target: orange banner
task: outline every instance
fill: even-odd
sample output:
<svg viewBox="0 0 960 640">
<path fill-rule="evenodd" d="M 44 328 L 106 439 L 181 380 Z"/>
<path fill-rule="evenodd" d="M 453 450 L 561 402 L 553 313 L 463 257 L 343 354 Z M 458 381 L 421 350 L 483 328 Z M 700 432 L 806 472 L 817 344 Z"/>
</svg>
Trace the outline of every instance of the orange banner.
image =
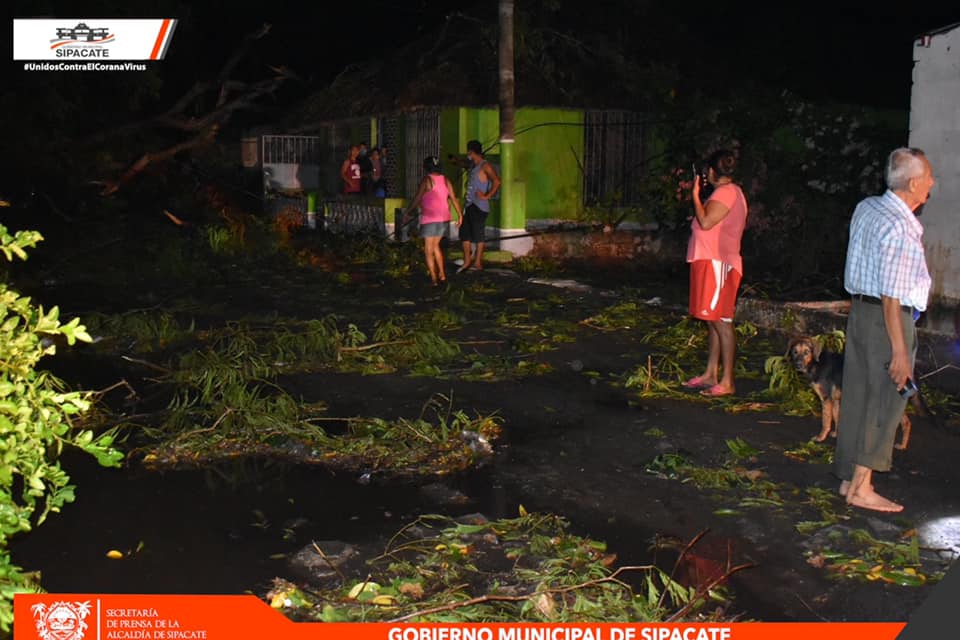
<svg viewBox="0 0 960 640">
<path fill-rule="evenodd" d="M 572 624 L 487 624 L 295 623 L 254 596 L 120 595 L 86 594 L 17 594 L 14 601 L 14 640 L 237 640 L 269 638 L 280 640 L 318 639 L 329 640 L 559 640 L 812 640 L 894 640 L 904 627 L 904 623 L 764 623 L 696 624 L 596 623 Z"/>
</svg>

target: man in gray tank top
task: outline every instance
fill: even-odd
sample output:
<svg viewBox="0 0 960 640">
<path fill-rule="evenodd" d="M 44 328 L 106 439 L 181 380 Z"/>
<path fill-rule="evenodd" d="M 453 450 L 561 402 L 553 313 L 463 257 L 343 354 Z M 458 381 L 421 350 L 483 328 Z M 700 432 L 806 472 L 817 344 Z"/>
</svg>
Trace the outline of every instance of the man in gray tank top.
<svg viewBox="0 0 960 640">
<path fill-rule="evenodd" d="M 496 170 L 485 160 L 481 143 L 475 139 L 467 143 L 467 155 L 472 164 L 469 175 L 465 197 L 464 218 L 458 234 L 463 245 L 464 263 L 457 273 L 472 269 L 482 270 L 482 259 L 485 242 L 485 226 L 487 217 L 490 211 L 490 200 L 499 190 L 501 182 Z"/>
</svg>

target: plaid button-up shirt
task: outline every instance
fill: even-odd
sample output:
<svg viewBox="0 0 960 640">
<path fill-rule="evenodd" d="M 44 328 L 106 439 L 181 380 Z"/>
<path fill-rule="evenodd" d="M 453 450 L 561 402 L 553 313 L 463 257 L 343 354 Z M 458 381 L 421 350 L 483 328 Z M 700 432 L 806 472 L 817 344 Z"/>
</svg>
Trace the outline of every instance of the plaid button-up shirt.
<svg viewBox="0 0 960 640">
<path fill-rule="evenodd" d="M 869 197 L 859 203 L 852 217 L 845 271 L 845 287 L 848 292 L 876 297 L 886 296 L 900 300 L 900 304 L 923 312 L 926 308 L 932 282 L 927 267 L 922 240 L 923 228 L 916 216 L 896 194 L 889 190 L 881 196 Z"/>
</svg>

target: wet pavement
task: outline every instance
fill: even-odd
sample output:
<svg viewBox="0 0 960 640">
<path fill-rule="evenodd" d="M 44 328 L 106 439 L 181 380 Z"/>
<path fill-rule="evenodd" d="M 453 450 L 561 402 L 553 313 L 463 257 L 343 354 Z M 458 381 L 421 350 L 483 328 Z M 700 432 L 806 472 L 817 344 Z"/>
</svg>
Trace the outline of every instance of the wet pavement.
<svg viewBox="0 0 960 640">
<path fill-rule="evenodd" d="M 576 532 L 607 541 L 622 565 L 649 562 L 656 535 L 685 541 L 708 529 L 682 569 L 702 578 L 743 562 L 754 566 L 731 577 L 732 613 L 763 620 L 906 620 L 930 589 L 831 577 L 806 561 L 810 538 L 796 531 L 797 521 L 817 518 L 802 502 L 808 487 L 833 491 L 838 484 L 827 466 L 783 455 L 817 433 L 818 418 L 754 412 L 731 414 L 698 399 L 645 399 L 620 384 L 623 374 L 645 363 L 652 347 L 641 341 L 645 328 L 606 332 L 580 327 L 575 341 L 534 356 L 554 367 L 548 374 L 495 382 L 470 382 L 419 377 L 324 372 L 284 379 L 284 388 L 307 401 L 325 400 L 332 416 L 374 415 L 387 418 L 418 415 L 425 401 L 438 392 L 453 397 L 458 408 L 502 416 L 506 434 L 491 465 L 432 489 L 396 485 L 376 479 L 365 485 L 315 469 L 294 468 L 264 461 L 249 461 L 199 472 L 149 473 L 136 466 L 122 471 L 100 470 L 85 460 L 67 459 L 77 487 L 78 501 L 14 544 L 14 560 L 24 568 L 42 570 L 44 586 L 52 592 L 263 593 L 271 577 L 285 575 L 285 557 L 313 539 L 375 544 L 418 514 L 482 512 L 491 517 L 513 516 L 519 508 L 563 514 Z M 895 453 L 893 472 L 877 477 L 878 491 L 908 506 L 904 513 L 894 516 L 838 508 L 845 526 L 874 532 L 918 530 L 925 547 L 960 548 L 960 474 L 954 462 L 960 454 L 960 436 L 918 416 L 909 451 Z M 784 508 L 739 507 L 740 497 L 651 474 L 649 466 L 658 455 L 676 453 L 704 467 L 720 465 L 728 453 L 726 441 L 739 437 L 759 452 L 749 464 L 781 487 L 786 496 Z M 450 286 L 479 281 L 491 283 L 490 310 L 474 313 L 460 334 L 467 339 L 491 336 L 491 314 L 517 300 L 554 299 L 564 317 L 584 319 L 616 301 L 594 289 L 533 284 L 514 274 L 492 272 L 458 277 Z M 395 310 L 398 299 L 411 301 L 410 312 L 439 305 L 437 292 L 419 285 L 397 291 L 393 285 L 373 288 L 364 299 L 326 300 L 325 305 L 345 315 Z M 308 311 L 294 293 L 259 289 L 250 296 L 234 296 L 226 289 L 208 294 L 218 302 L 308 317 L 319 312 L 316 304 Z M 642 300 L 657 296 L 664 288 L 653 281 L 633 292 Z M 762 379 L 743 379 L 741 394 L 762 387 Z M 106 558 L 110 548 L 133 553 L 122 561 Z M 77 354 L 69 370 L 83 369 L 83 354 Z M 762 359 L 754 357 L 749 366 L 762 368 Z"/>
</svg>

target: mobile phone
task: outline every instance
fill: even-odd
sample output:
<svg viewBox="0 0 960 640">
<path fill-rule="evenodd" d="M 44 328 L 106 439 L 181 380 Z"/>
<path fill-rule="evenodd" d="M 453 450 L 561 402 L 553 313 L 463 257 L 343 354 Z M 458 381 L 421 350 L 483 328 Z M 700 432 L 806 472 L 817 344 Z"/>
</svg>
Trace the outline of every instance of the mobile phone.
<svg viewBox="0 0 960 640">
<path fill-rule="evenodd" d="M 697 167 L 695 163 L 692 165 L 694 180 L 698 181 L 700 188 L 703 189 L 707 184 L 705 177 L 699 172 Z"/>
<path fill-rule="evenodd" d="M 898 392 L 904 399 L 908 399 L 915 395 L 919 392 L 919 389 L 912 378 L 908 377 L 905 382 L 904 385 Z M 889 361 L 884 365 L 888 370 L 889 366 Z"/>
<path fill-rule="evenodd" d="M 917 394 L 919 390 L 917 386 L 911 378 L 907 378 L 907 379 L 902 389 L 899 390 L 899 393 L 903 398 L 908 399 Z"/>
</svg>

